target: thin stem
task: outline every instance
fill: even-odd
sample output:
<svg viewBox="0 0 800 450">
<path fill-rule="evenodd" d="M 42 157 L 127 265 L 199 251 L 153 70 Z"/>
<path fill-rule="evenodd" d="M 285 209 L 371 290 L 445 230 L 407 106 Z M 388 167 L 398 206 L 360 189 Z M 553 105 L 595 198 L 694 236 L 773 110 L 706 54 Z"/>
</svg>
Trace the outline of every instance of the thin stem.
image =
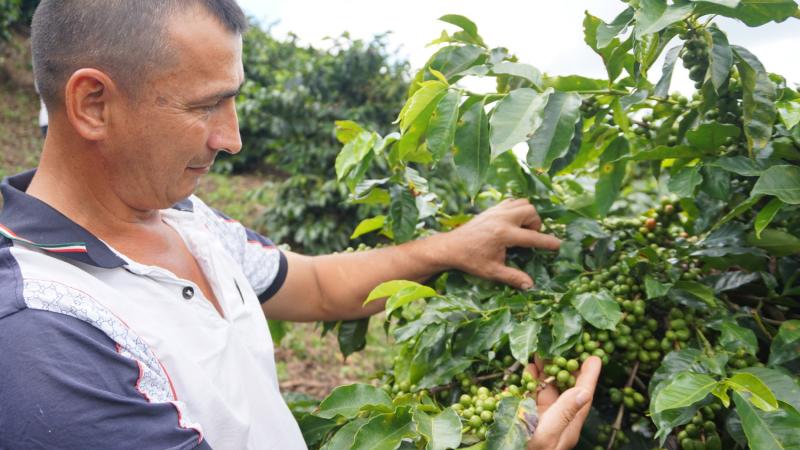
<svg viewBox="0 0 800 450">
<path fill-rule="evenodd" d="M 621 429 L 623 419 L 625 410 L 625 405 L 623 401 L 619 408 L 612 428 L 613 428 L 606 450 L 612 450 L 618 433 Z M 626 383 L 625 388 L 631 387 L 637 377 L 636 376 L 641 362 L 637 361 L 631 370 L 629 377 Z"/>
<path fill-rule="evenodd" d="M 773 335 L 768 331 L 764 324 L 760 315 L 756 310 L 752 311 L 752 315 L 756 323 L 761 331 L 771 340 L 773 339 Z"/>
</svg>

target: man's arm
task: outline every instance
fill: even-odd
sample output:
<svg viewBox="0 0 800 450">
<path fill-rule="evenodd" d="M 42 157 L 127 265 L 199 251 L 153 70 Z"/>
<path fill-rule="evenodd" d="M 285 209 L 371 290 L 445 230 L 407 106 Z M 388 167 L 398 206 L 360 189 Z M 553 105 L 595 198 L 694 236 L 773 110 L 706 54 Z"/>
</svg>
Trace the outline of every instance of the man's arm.
<svg viewBox="0 0 800 450">
<path fill-rule="evenodd" d="M 442 271 L 456 269 L 481 277 L 505 283 L 524 290 L 534 284 L 526 273 L 505 265 L 506 250 L 511 247 L 525 247 L 552 250 L 558 249 L 560 242 L 557 238 L 539 232 L 541 221 L 534 207 L 526 200 L 509 200 L 489 209 L 458 229 L 419 240 L 392 247 L 362 252 L 309 257 L 287 252 L 288 271 L 285 283 L 275 295 L 263 304 L 264 313 L 271 319 L 298 321 L 342 320 L 366 317 L 383 309 L 384 301 L 374 302 L 364 307 L 362 303 L 372 289 L 383 282 L 396 279 L 423 281 Z"/>
</svg>

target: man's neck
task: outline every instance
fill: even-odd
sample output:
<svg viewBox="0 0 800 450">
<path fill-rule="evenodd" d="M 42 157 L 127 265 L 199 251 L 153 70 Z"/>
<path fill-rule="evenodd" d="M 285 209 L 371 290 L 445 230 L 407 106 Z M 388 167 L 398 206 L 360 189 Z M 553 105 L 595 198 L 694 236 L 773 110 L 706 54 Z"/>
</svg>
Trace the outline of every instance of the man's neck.
<svg viewBox="0 0 800 450">
<path fill-rule="evenodd" d="M 85 155 L 93 149 L 59 147 L 58 139 L 53 136 L 47 139 L 37 171 L 27 191 L 28 194 L 46 203 L 95 235 L 110 242 L 128 236 L 145 234 L 154 227 L 162 225 L 160 212 L 156 210 L 142 211 L 130 206 L 116 194 L 104 168 L 96 162 L 87 160 Z"/>
</svg>

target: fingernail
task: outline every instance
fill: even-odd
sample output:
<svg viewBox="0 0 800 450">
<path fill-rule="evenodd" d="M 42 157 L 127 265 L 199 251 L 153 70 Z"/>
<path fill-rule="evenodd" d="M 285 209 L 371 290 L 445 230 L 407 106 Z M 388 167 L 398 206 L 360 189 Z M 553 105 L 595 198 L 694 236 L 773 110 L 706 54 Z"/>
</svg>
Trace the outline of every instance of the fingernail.
<svg viewBox="0 0 800 450">
<path fill-rule="evenodd" d="M 533 287 L 532 284 L 526 282 L 521 285 L 521 289 L 523 290 L 527 290 L 532 288 Z"/>
<path fill-rule="evenodd" d="M 588 392 L 582 389 L 580 390 L 579 390 L 575 397 L 575 402 L 578 407 L 580 407 L 587 403 L 590 399 L 590 396 Z"/>
</svg>

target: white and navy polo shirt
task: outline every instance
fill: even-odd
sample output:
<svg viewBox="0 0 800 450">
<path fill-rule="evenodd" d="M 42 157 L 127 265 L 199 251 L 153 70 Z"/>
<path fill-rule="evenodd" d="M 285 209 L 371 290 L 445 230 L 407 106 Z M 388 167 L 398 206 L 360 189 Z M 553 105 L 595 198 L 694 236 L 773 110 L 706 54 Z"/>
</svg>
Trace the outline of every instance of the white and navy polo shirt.
<svg viewBox="0 0 800 450">
<path fill-rule="evenodd" d="M 24 193 L 33 177 L 33 170 L 4 180 L 1 187 L 5 205 L 0 216 L 0 449 L 273 449 L 288 450 L 306 448 L 297 424 L 279 392 L 272 343 L 261 305 L 280 288 L 287 274 L 286 258 L 269 240 L 217 213 L 194 196 L 163 212 L 163 220 L 179 233 L 206 275 L 223 310 L 222 318 L 196 285 L 159 267 L 140 264 L 126 257 L 42 201 Z"/>
</svg>

